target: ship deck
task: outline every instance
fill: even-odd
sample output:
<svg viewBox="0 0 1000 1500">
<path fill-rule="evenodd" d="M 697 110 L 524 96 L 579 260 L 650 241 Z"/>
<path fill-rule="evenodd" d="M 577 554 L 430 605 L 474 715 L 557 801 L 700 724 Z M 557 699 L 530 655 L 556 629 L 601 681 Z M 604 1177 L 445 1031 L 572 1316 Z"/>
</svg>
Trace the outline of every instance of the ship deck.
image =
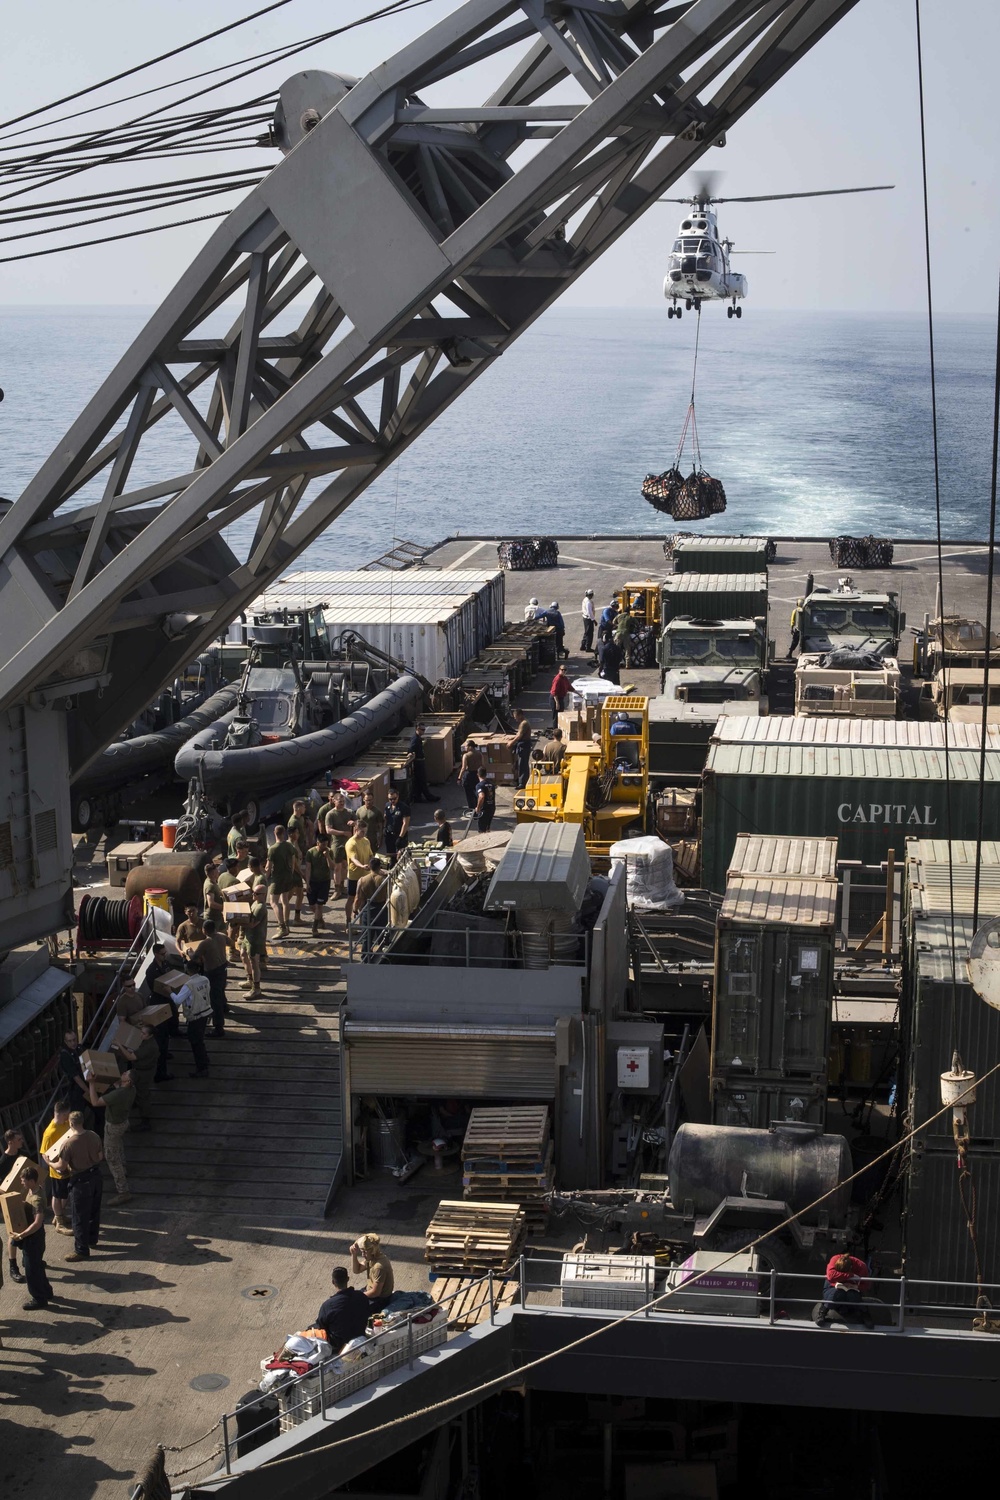
<svg viewBox="0 0 1000 1500">
<path fill-rule="evenodd" d="M 342 906 L 332 932 L 317 941 L 304 936 L 273 949 L 265 1005 L 241 1005 L 234 975 L 232 1034 L 212 1047 L 213 1077 L 190 1081 L 187 1043 L 174 1042 L 176 1081 L 159 1089 L 154 1132 L 127 1141 L 134 1197 L 125 1208 L 106 1210 L 102 1247 L 87 1265 L 64 1265 L 71 1241 L 48 1230 L 49 1273 L 59 1300 L 46 1314 L 21 1312 L 22 1287 L 4 1285 L 0 1384 L 5 1408 L 0 1418 L 5 1492 L 41 1500 L 119 1500 L 158 1442 L 169 1446 L 168 1471 L 175 1475 L 213 1453 L 218 1435 L 204 1436 L 259 1378 L 258 1365 L 294 1330 L 308 1325 L 327 1293 L 332 1265 L 346 1262 L 348 1243 L 366 1229 L 381 1233 L 402 1289 L 427 1289 L 423 1232 L 440 1198 L 461 1196 L 457 1169 L 437 1175 L 429 1165 L 404 1185 L 378 1172 L 338 1192 L 329 1215 L 323 1214 L 335 1158 L 333 1053 L 342 980 Z M 559 599 L 566 619 L 571 676 L 590 671 L 590 662 L 576 653 L 579 600 L 592 587 L 599 606 L 626 580 L 663 576 L 662 534 L 639 537 L 564 537 L 557 569 L 507 574 L 507 618 L 519 619 L 529 598 Z M 819 584 L 837 584 L 825 541 L 781 539 L 771 569 L 771 631 L 780 656 L 787 648 L 789 614 L 810 570 Z M 935 610 L 937 551 L 927 540 L 898 544 L 893 568 L 854 574 L 856 584 L 898 590 L 911 627 Z M 987 548 L 962 542 L 944 546 L 944 610 L 984 618 Z M 444 541 L 425 558 L 429 567 L 494 567 L 496 538 L 462 536 Z M 81 843 L 76 874 L 81 889 L 100 891 L 104 843 Z M 521 700 L 539 726 L 548 720 L 548 682 L 540 676 Z M 569 1222 L 562 1234 L 533 1242 L 552 1252 L 575 1241 L 580 1227 Z M 497 826 L 513 823 L 511 793 L 500 791 Z M 462 798 L 453 782 L 442 793 L 442 806 L 456 814 Z M 655 691 L 655 672 L 629 673 L 640 690 Z M 817 1362 L 829 1358 L 828 1337 L 814 1330 Z M 211 1472 L 212 1464 L 196 1469 L 192 1482 Z"/>
</svg>

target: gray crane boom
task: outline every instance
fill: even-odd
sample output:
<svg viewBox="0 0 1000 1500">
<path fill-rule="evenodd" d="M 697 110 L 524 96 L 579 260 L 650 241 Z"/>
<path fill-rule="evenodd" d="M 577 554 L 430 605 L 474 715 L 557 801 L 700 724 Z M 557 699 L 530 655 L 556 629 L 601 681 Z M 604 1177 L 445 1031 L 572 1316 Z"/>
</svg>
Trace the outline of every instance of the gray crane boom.
<svg viewBox="0 0 1000 1500">
<path fill-rule="evenodd" d="M 0 822 L 0 941 L 53 915 L 53 889 L 69 870 L 68 775 L 79 773 L 174 675 L 277 577 L 522 332 L 841 18 L 857 0 L 559 0 L 470 0 L 360 81 L 311 70 L 283 86 L 272 133 L 282 159 L 214 233 L 19 499 L 0 516 L 0 721 L 8 726 L 11 764 L 25 767 L 0 791 L 12 809 L 10 823 Z M 518 58 L 486 102 L 438 109 L 423 102 L 425 90 L 510 51 Z M 36 821 L 55 816 L 56 839 L 41 850 Z M 184 451 L 180 472 L 166 473 L 164 455 Z M 4 913 L 19 898 L 21 919 Z"/>
</svg>

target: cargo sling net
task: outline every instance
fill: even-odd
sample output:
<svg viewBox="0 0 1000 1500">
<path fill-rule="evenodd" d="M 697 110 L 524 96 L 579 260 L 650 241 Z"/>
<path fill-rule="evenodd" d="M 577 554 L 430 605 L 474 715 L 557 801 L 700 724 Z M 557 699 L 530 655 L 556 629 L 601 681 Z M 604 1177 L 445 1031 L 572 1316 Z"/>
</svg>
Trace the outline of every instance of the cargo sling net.
<svg viewBox="0 0 1000 1500">
<path fill-rule="evenodd" d="M 888 567 L 892 565 L 894 549 L 892 539 L 880 538 L 870 534 L 865 537 L 840 536 L 830 539 L 829 546 L 832 561 L 839 567 L 851 567 L 856 569 Z"/>
<path fill-rule="evenodd" d="M 700 331 L 700 305 L 697 311 L 696 332 L 690 401 L 683 425 L 673 466 L 662 474 L 647 474 L 641 488 L 642 496 L 658 510 L 669 513 L 675 520 L 698 520 L 726 510 L 726 495 L 721 482 L 708 474 L 703 467 L 696 420 L 695 391 Z M 686 479 L 681 469 L 685 447 L 689 439 L 692 470 Z"/>
</svg>

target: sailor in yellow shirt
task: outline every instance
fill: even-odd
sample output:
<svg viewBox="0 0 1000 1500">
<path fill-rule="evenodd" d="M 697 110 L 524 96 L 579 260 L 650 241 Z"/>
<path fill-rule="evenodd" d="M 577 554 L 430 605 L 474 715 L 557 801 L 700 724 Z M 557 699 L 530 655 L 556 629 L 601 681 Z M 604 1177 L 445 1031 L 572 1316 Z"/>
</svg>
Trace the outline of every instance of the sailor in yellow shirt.
<svg viewBox="0 0 1000 1500">
<path fill-rule="evenodd" d="M 40 1155 L 48 1170 L 51 1182 L 51 1195 L 54 1225 L 59 1232 L 67 1234 L 73 1233 L 69 1222 L 68 1199 L 70 1173 L 49 1166 L 46 1154 L 69 1130 L 69 1104 L 63 1101 L 55 1103 L 53 1119 L 46 1127 L 41 1140 Z"/>
<path fill-rule="evenodd" d="M 347 896 L 345 908 L 345 921 L 348 925 L 352 918 L 359 878 L 369 872 L 372 855 L 371 844 L 363 832 L 358 832 L 356 823 L 352 822 L 350 826 L 351 836 L 346 840 L 345 851 L 348 865 Z"/>
</svg>

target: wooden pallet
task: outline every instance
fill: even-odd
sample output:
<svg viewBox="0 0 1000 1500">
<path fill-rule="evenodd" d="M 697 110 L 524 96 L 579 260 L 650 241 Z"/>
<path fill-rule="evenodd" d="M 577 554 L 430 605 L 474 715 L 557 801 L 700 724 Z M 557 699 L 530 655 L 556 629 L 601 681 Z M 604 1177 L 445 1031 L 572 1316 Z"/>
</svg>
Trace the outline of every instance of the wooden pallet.
<svg viewBox="0 0 1000 1500">
<path fill-rule="evenodd" d="M 488 1319 L 490 1308 L 490 1284 L 478 1278 L 460 1277 L 438 1277 L 433 1284 L 433 1293 L 439 1304 L 444 1304 L 449 1327 L 460 1332 Z M 520 1302 L 520 1288 L 516 1278 L 500 1276 L 493 1279 L 493 1299 L 496 1310 L 516 1305 Z"/>
<path fill-rule="evenodd" d="M 493 1201 L 509 1201 L 514 1191 L 551 1190 L 553 1185 L 553 1147 L 550 1141 L 544 1160 L 526 1165 L 515 1163 L 495 1163 L 481 1158 L 466 1159 L 464 1163 L 463 1186 L 467 1188 L 476 1187 L 481 1188 L 481 1195 Z M 474 1193 L 465 1196 L 478 1196 Z"/>
<path fill-rule="evenodd" d="M 493 1163 L 516 1170 L 518 1163 L 532 1167 L 535 1163 L 544 1163 L 550 1139 L 549 1109 L 545 1105 L 504 1108 L 475 1108 L 471 1113 L 462 1149 L 462 1160 Z"/>
<path fill-rule="evenodd" d="M 522 1251 L 526 1235 L 526 1217 L 516 1203 L 443 1200 L 426 1230 L 424 1259 L 442 1270 L 454 1268 L 459 1271 L 486 1271 L 506 1268 Z"/>
</svg>

